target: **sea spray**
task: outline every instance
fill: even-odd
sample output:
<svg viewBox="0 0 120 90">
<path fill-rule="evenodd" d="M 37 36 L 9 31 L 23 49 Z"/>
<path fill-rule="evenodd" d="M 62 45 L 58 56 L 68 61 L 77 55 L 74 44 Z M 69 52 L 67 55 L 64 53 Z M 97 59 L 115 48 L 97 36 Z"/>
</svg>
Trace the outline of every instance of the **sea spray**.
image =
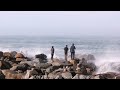
<svg viewBox="0 0 120 90">
<path fill-rule="evenodd" d="M 110 57 L 106 57 L 100 58 L 95 60 L 95 64 L 97 67 L 97 71 L 96 72 L 97 74 L 109 72 L 113 72 L 120 73 L 120 58 L 116 57 L 112 57 L 108 56 Z"/>
</svg>

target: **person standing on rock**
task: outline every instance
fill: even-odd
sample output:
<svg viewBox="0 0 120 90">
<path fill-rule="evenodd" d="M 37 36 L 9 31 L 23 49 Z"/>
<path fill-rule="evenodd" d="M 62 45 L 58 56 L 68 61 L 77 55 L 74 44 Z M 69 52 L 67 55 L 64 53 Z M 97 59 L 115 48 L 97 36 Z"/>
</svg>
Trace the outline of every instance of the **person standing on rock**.
<svg viewBox="0 0 120 90">
<path fill-rule="evenodd" d="M 68 47 L 67 44 L 65 48 L 64 49 L 65 59 L 67 62 L 68 51 Z"/>
<path fill-rule="evenodd" d="M 75 58 L 75 51 L 76 47 L 74 45 L 73 43 L 70 49 L 71 55 L 71 60 L 74 60 Z"/>
<path fill-rule="evenodd" d="M 54 52 L 55 50 L 54 51 L 54 46 L 52 46 L 51 51 L 51 60 L 53 61 Z"/>
</svg>

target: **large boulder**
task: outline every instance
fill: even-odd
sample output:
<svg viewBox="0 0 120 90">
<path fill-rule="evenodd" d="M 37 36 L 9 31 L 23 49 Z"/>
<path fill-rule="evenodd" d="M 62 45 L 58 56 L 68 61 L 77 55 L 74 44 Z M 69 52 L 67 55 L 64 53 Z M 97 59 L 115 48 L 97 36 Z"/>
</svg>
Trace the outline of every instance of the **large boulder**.
<svg viewBox="0 0 120 90">
<path fill-rule="evenodd" d="M 24 58 L 24 55 L 20 53 L 17 53 L 15 56 L 15 58 Z"/>
<path fill-rule="evenodd" d="M 15 57 L 17 53 L 16 51 L 12 51 L 11 54 L 12 58 L 16 58 Z"/>
<path fill-rule="evenodd" d="M 22 64 L 21 64 L 17 66 L 16 70 L 20 70 L 24 72 L 30 68 L 30 66 L 26 63 Z"/>
<path fill-rule="evenodd" d="M 38 54 L 34 56 L 36 57 L 34 58 L 38 58 L 40 63 L 46 63 L 47 61 L 47 56 L 44 54 Z"/>
<path fill-rule="evenodd" d="M 10 69 L 12 67 L 11 64 L 5 61 L 0 61 L 0 69 Z"/>
<path fill-rule="evenodd" d="M 12 57 L 10 52 L 4 52 L 3 55 L 5 58 L 11 58 Z"/>
<path fill-rule="evenodd" d="M 3 53 L 4 52 L 0 51 L 0 58 L 3 57 Z"/>
</svg>

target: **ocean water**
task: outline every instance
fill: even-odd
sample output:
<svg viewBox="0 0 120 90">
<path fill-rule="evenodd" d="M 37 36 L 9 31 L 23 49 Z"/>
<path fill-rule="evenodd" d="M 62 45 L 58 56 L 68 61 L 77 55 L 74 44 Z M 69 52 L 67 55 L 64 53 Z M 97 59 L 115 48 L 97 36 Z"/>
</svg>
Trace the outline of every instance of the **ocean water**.
<svg viewBox="0 0 120 90">
<path fill-rule="evenodd" d="M 69 45 L 67 46 L 69 47 L 74 43 L 76 47 L 76 54 L 92 54 L 96 56 L 97 57 L 112 56 L 119 57 L 120 55 L 120 38 L 110 37 L 89 37 L 91 36 L 87 37 L 56 37 L 48 36 L 50 37 L 36 36 L 0 36 L 0 50 L 3 51 L 14 51 L 14 50 L 19 52 L 21 51 L 27 55 L 30 56 L 35 56 L 33 55 L 42 53 L 46 54 L 49 57 L 51 46 L 54 46 L 55 48 L 55 57 L 59 57 L 63 58 L 64 53 L 64 49 L 65 45 Z"/>
<path fill-rule="evenodd" d="M 112 71 L 112 69 L 110 67 L 109 69 L 105 67 L 109 67 L 105 64 L 107 61 L 107 64 L 113 62 L 120 62 L 120 38 L 118 37 L 107 37 L 89 36 L 85 37 L 81 36 L 77 37 L 69 37 L 61 36 L 63 37 L 49 36 L 44 37 L 42 36 L 0 36 L 0 51 L 5 51 L 3 52 L 10 51 L 15 51 L 22 52 L 27 56 L 33 57 L 37 54 L 43 53 L 46 54 L 50 59 L 50 52 L 51 46 L 54 46 L 55 48 L 55 55 L 54 57 L 60 58 L 64 58 L 64 49 L 65 45 L 69 45 L 67 46 L 69 47 L 74 43 L 76 47 L 76 54 L 92 54 L 94 55 L 96 59 L 95 64 L 100 67 L 102 66 L 100 65 L 106 66 L 99 69 L 99 71 L 103 72 Z M 70 56 L 70 53 L 69 54 Z"/>
</svg>

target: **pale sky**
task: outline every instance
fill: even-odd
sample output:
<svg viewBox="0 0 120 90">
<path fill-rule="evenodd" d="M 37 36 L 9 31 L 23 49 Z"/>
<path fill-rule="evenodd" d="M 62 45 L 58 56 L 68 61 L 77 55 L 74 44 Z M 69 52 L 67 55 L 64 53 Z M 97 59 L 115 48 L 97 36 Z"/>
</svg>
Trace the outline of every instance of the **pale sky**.
<svg viewBox="0 0 120 90">
<path fill-rule="evenodd" d="M 54 36 L 65 35 L 82 36 L 92 35 L 103 36 L 120 36 L 120 11 L 0 11 L 0 35 L 34 35 L 45 36 L 50 35 Z"/>
</svg>

